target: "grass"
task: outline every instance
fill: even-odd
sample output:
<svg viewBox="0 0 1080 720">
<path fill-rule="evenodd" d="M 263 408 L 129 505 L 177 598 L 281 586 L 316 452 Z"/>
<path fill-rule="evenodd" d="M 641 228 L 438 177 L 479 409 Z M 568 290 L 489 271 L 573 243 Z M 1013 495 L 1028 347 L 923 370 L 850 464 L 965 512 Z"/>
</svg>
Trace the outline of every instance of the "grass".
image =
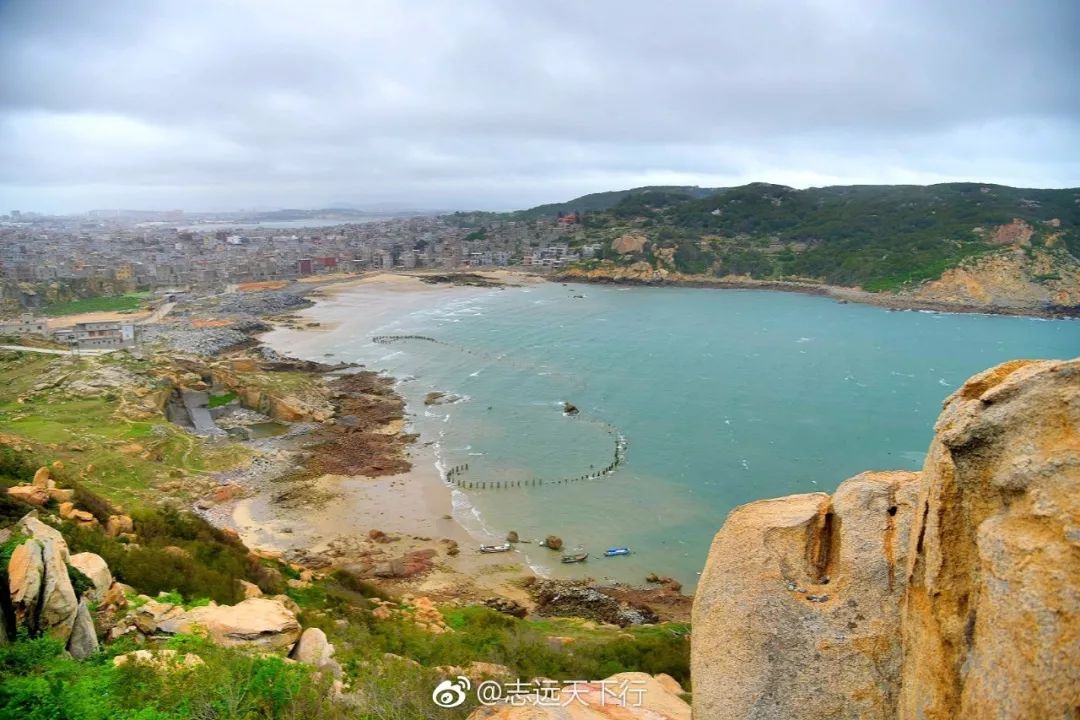
<svg viewBox="0 0 1080 720">
<path fill-rule="evenodd" d="M 237 397 L 236 393 L 232 392 L 228 392 L 218 395 L 210 395 L 208 403 L 209 408 L 215 408 L 227 405 Z"/>
<path fill-rule="evenodd" d="M 179 668 L 165 673 L 133 663 L 118 668 L 113 665 L 112 657 L 135 648 L 133 643 L 116 643 L 86 661 L 77 662 L 64 654 L 62 642 L 50 638 L 24 639 L 11 645 L 0 647 L 0 717 L 27 720 L 194 720 L 202 717 L 234 720 L 355 717 L 343 706 L 334 706 L 327 691 L 331 678 L 318 676 L 310 666 L 286 663 L 284 659 L 218 647 L 198 638 L 182 637 L 167 644 L 181 656 L 190 651 L 202 658 L 203 664 L 190 669 Z"/>
<path fill-rule="evenodd" d="M 51 304 L 45 307 L 42 312 L 46 315 L 54 317 L 94 312 L 121 312 L 138 310 L 148 295 L 144 293 L 134 293 L 116 296 L 108 296 L 89 298 L 60 303 Z"/>
<path fill-rule="evenodd" d="M 80 398 L 49 390 L 31 395 L 33 387 L 57 360 L 43 355 L 0 352 L 0 426 L 4 433 L 24 439 L 32 448 L 30 455 L 41 465 L 60 459 L 75 472 L 81 471 L 82 481 L 90 488 L 119 504 L 138 503 L 156 500 L 155 485 L 171 477 L 215 471 L 235 466 L 250 457 L 252 451 L 238 443 L 224 441 L 208 442 L 195 437 L 158 415 L 134 420 L 117 411 L 124 398 L 106 397 Z M 122 362 L 113 358 L 80 362 Z"/>
<path fill-rule="evenodd" d="M 139 647 L 127 637 L 104 645 L 100 652 L 79 663 L 71 659 L 56 640 L 23 635 L 10 645 L 0 645 L 0 718 L 92 720 L 166 720 L 283 718 L 333 718 L 463 720 L 477 707 L 475 697 L 451 711 L 432 706 L 431 690 L 448 676 L 447 666 L 466 667 L 474 661 L 502 665 L 518 678 L 546 677 L 556 681 L 601 679 L 620 672 L 668 673 L 689 687 L 689 626 L 680 623 L 617 630 L 572 618 L 517 619 L 481 606 L 443 606 L 442 613 L 454 631 L 436 635 L 421 629 L 407 617 L 374 618 L 370 596 L 382 594 L 363 584 L 347 584 L 335 576 L 314 581 L 309 587 L 286 589 L 300 607 L 299 624 L 322 629 L 336 648 L 335 656 L 356 693 L 347 707 L 329 701 L 329 674 L 255 651 L 217 647 L 201 637 L 183 635 L 143 645 L 152 651 L 166 648 L 199 656 L 203 665 L 161 672 L 135 665 L 114 668 L 111 658 Z M 241 598 L 236 579 L 245 578 L 271 593 L 283 590 L 286 564 L 252 558 L 241 544 L 190 513 L 162 508 L 132 512 L 139 544 L 131 545 L 100 530 L 65 522 L 59 526 L 72 552 L 95 552 L 104 558 L 117 579 L 133 586 L 137 592 L 189 608 L 207 604 L 209 598 L 232 604 Z M 25 476 L 33 468 L 17 456 L 0 452 L 0 476 Z M 80 503 L 100 513 L 110 512 L 106 502 L 79 489 Z M 9 553 L 17 539 L 0 548 L 0 558 Z M 131 595 L 128 602 L 138 607 L 139 597 Z"/>
<path fill-rule="evenodd" d="M 444 607 L 443 615 L 453 631 L 435 636 L 402 619 L 378 621 L 355 604 L 356 593 L 347 593 L 326 580 L 312 586 L 322 592 L 307 589 L 301 599 L 289 592 L 303 608 L 302 624 L 319 626 L 338 647 L 338 659 L 348 669 L 361 667 L 390 653 L 411 659 L 425 667 L 464 666 L 476 661 L 505 665 L 518 678 L 547 677 L 557 680 L 598 679 L 630 670 L 670 674 L 686 687 L 689 681 L 689 625 L 671 624 L 614 630 L 576 619 L 520 620 L 482 606 Z M 548 639 L 553 636 L 574 638 L 566 647 L 559 647 Z M 346 616 L 349 624 L 340 627 L 332 618 Z"/>
</svg>

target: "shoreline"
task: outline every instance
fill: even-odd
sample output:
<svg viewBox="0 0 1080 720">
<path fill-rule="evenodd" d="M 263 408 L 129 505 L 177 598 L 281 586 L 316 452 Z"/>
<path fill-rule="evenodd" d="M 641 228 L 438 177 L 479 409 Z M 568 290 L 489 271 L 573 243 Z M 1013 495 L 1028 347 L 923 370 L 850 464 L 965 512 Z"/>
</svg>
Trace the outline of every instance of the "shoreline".
<svg viewBox="0 0 1080 720">
<path fill-rule="evenodd" d="M 424 435 L 407 449 L 411 470 L 378 478 L 336 476 L 317 479 L 319 487 L 332 498 L 320 508 L 294 509 L 284 513 L 251 499 L 239 501 L 229 522 L 253 545 L 281 550 L 302 558 L 304 552 L 333 555 L 367 557 L 374 548 L 379 558 L 417 551 L 437 543 L 440 551 L 433 571 L 401 582 L 412 590 L 448 597 L 504 596 L 527 604 L 528 596 L 520 582 L 528 578 L 560 578 L 528 564 L 527 553 L 518 549 L 504 554 L 480 555 L 479 543 L 501 543 L 505 539 L 469 520 L 469 506 L 454 502 L 454 488 L 446 481 L 433 444 L 435 439 Z M 345 326 L 351 336 L 375 334 L 404 315 L 442 301 L 489 294 L 494 287 L 455 279 L 483 277 L 501 286 L 564 282 L 653 287 L 658 286 L 765 290 L 831 297 L 835 300 L 888 307 L 870 294 L 846 288 L 774 281 L 686 280 L 651 282 L 629 278 L 590 278 L 572 274 L 525 273 L 503 270 L 456 273 L 439 272 L 375 273 L 313 285 L 305 295 L 312 304 L 285 317 L 271 320 L 275 328 L 258 336 L 261 342 L 283 354 L 327 363 L 357 358 L 339 357 L 333 336 Z M 405 406 L 405 420 L 391 431 L 399 434 L 416 432 L 415 419 L 423 410 L 414 398 Z M 1022 315 L 1026 313 L 988 312 L 986 308 L 958 308 L 922 303 L 917 306 L 892 309 Z M 392 543 L 373 547 L 366 536 L 373 532 L 394 536 Z M 277 532 L 286 521 L 281 516 L 289 516 L 294 526 L 304 526 L 308 532 Z M 461 551 L 452 557 L 442 552 L 450 541 Z M 378 362 L 369 360 L 367 370 L 383 372 Z M 391 377 L 395 385 L 408 380 Z M 424 281 L 425 274 L 439 279 Z"/>
<path fill-rule="evenodd" d="M 692 276 L 674 276 L 653 279 L 628 276 L 602 275 L 589 275 L 588 271 L 578 272 L 572 270 L 553 274 L 550 281 L 634 287 L 683 287 L 703 289 L 757 290 L 792 293 L 832 298 L 841 303 L 853 303 L 877 307 L 892 311 L 920 311 L 962 314 L 973 314 L 1051 319 L 1080 319 L 1080 309 L 1065 309 L 1058 311 L 1049 309 L 935 302 L 879 293 L 841 286 L 794 281 L 696 277 Z"/>
<path fill-rule="evenodd" d="M 312 304 L 291 314 L 302 321 L 294 325 L 275 320 L 273 330 L 260 334 L 259 340 L 280 353 L 325 362 L 322 341 L 342 325 L 342 317 L 354 322 L 358 306 L 367 310 L 362 327 L 352 331 L 366 333 L 375 331 L 389 319 L 409 310 L 409 298 L 423 299 L 416 307 L 426 305 L 434 294 L 464 296 L 488 292 L 493 288 L 422 280 L 423 275 L 445 278 L 463 275 L 484 277 L 503 287 L 554 282 L 568 282 L 649 287 L 693 287 L 707 289 L 745 289 L 795 293 L 829 297 L 841 302 L 855 302 L 896 310 L 920 310 L 993 314 L 1012 314 L 984 308 L 957 309 L 951 306 L 887 307 L 870 294 L 848 288 L 781 281 L 675 279 L 652 282 L 630 278 L 591 278 L 571 273 L 533 273 L 504 269 L 489 271 L 467 269 L 461 273 L 434 270 L 430 272 L 374 272 L 359 277 L 337 278 L 323 285 L 312 285 L 307 295 Z M 481 543 L 500 543 L 504 540 L 455 516 L 453 490 L 437 467 L 430 437 L 420 437 L 407 453 L 413 468 L 403 473 L 377 478 L 358 477 L 365 487 L 346 494 L 359 509 L 348 523 L 349 527 L 452 538 L 467 552 Z M 525 554 L 515 550 L 504 555 L 487 556 L 520 563 L 526 576 L 542 576 L 526 562 Z M 415 432 L 410 418 L 423 411 L 407 403 L 405 425 L 398 432 Z M 404 502 L 404 514 L 387 515 L 387 508 Z M 354 300 L 347 304 L 339 301 L 347 294 Z M 367 368 L 382 373 L 380 367 Z M 368 288 L 370 293 L 356 295 Z M 400 379 L 391 378 L 396 386 Z"/>
<path fill-rule="evenodd" d="M 315 480 L 317 494 L 328 498 L 317 506 L 288 508 L 270 507 L 269 494 L 264 487 L 255 496 L 237 501 L 223 520 L 254 547 L 285 553 L 339 554 L 342 559 L 403 555 L 435 546 L 440 550 L 431 570 L 415 579 L 401 579 L 411 590 L 436 597 L 501 596 L 527 605 L 532 600 L 520 585 L 523 580 L 538 577 L 521 553 L 479 554 L 479 543 L 502 542 L 503 538 L 481 536 L 455 516 L 452 487 L 445 482 L 431 438 L 419 437 L 408 449 L 409 471 L 379 477 L 353 476 L 324 476 Z M 389 318 L 409 309 L 409 298 L 422 298 L 425 305 L 433 294 L 480 294 L 493 288 L 424 282 L 414 273 L 379 273 L 313 286 L 307 296 L 313 304 L 290 315 L 303 320 L 295 326 L 272 320 L 273 329 L 258 336 L 260 342 L 278 352 L 303 359 L 326 360 L 319 343 L 342 324 L 326 317 L 337 313 L 355 318 L 357 289 L 370 288 L 371 292 L 359 298 L 367 311 L 361 332 L 373 332 Z M 524 284 L 544 281 L 538 277 L 503 271 L 483 274 L 503 287 L 516 280 Z M 406 401 L 405 418 L 393 429 L 400 434 L 416 433 L 412 420 L 418 410 Z M 375 366 L 364 368 L 389 378 L 396 386 L 400 381 Z M 389 540 L 372 544 L 371 533 L 388 536 Z M 355 303 L 338 303 L 338 297 L 349 294 Z M 450 546 L 458 549 L 453 556 L 445 552 Z M 308 326 L 304 321 L 318 321 L 318 326 Z"/>
</svg>

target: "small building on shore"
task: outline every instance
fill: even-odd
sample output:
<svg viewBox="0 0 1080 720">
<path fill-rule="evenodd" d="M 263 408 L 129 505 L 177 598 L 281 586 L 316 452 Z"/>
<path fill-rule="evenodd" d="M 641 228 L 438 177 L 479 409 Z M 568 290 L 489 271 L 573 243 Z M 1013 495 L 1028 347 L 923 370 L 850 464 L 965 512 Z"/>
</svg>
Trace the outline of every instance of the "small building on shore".
<svg viewBox="0 0 1080 720">
<path fill-rule="evenodd" d="M 47 335 L 48 331 L 46 318 L 28 313 L 24 313 L 17 318 L 0 322 L 0 335 L 22 336 L 23 335 Z"/>
<path fill-rule="evenodd" d="M 53 334 L 57 340 L 82 349 L 118 348 L 134 346 L 135 342 L 135 327 L 132 321 L 101 321 L 77 323 L 73 326 L 58 330 Z"/>
</svg>

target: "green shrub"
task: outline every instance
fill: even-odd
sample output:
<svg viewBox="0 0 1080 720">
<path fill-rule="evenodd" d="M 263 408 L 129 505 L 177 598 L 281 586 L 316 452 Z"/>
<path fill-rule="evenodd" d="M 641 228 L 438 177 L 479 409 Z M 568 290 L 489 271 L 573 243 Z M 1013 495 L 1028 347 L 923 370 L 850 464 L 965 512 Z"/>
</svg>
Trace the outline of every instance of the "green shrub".
<svg viewBox="0 0 1080 720">
<path fill-rule="evenodd" d="M 217 408 L 228 404 L 233 401 L 237 397 L 236 393 L 230 391 L 219 395 L 210 395 L 208 399 L 208 408 Z"/>
<path fill-rule="evenodd" d="M 73 552 L 94 552 L 104 559 L 116 578 L 149 595 L 176 591 L 187 603 L 199 598 L 209 598 L 221 603 L 235 603 L 243 598 L 236 579 L 246 579 L 256 583 L 266 592 L 279 593 L 284 586 L 279 573 L 250 557 L 244 545 L 193 514 L 169 509 L 138 510 L 132 514 L 138 539 L 137 546 L 128 546 L 122 539 L 108 537 L 98 529 L 79 527 L 67 521 L 60 528 Z M 184 552 L 179 554 L 173 549 L 178 547 Z"/>
<path fill-rule="evenodd" d="M 68 563 L 66 565 L 68 576 L 77 597 L 81 597 L 89 591 L 94 589 L 94 584 L 92 580 L 77 568 Z"/>
<path fill-rule="evenodd" d="M 111 658 L 124 647 L 115 644 L 105 653 L 83 662 L 74 661 L 63 652 L 63 643 L 49 638 L 27 639 L 0 648 L 0 718 L 39 720 L 188 720 L 211 718 L 223 720 L 282 720 L 356 717 L 330 701 L 329 677 L 317 677 L 310 666 L 286 663 L 282 658 L 257 656 L 238 650 L 217 647 L 199 639 L 187 637 L 169 643 L 180 652 L 195 652 L 205 663 L 192 669 L 161 672 L 147 666 L 132 663 L 116 669 Z"/>
</svg>

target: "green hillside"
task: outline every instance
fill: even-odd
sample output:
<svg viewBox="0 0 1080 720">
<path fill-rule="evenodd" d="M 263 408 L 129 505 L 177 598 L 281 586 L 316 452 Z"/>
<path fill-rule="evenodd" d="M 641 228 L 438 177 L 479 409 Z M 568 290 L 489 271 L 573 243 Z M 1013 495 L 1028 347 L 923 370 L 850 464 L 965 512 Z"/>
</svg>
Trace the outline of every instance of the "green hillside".
<svg viewBox="0 0 1080 720">
<path fill-rule="evenodd" d="M 516 219 L 535 219 L 547 217 L 556 217 L 560 214 L 579 212 L 591 212 L 608 210 L 629 199 L 649 196 L 665 198 L 667 202 L 677 202 L 705 198 L 715 193 L 718 189 L 702 188 L 695 186 L 648 186 L 625 190 L 591 193 L 566 202 L 545 204 L 510 214 Z"/>
<path fill-rule="evenodd" d="M 644 260 L 686 273 L 745 274 L 760 278 L 801 277 L 818 279 L 835 284 L 882 290 L 935 277 L 966 258 L 988 252 L 1016 241 L 994 236 L 997 228 L 1019 218 L 1031 228 L 1031 236 L 1018 242 L 1031 251 L 1046 247 L 1066 258 L 1065 251 L 1080 258 L 1080 189 L 1024 189 L 973 183 L 954 183 L 925 186 L 840 186 L 799 190 L 784 186 L 756 183 L 694 198 L 667 191 L 627 192 L 609 209 L 587 213 L 573 240 L 574 244 L 602 243 L 602 257 L 623 263 Z M 628 232 L 643 234 L 649 241 L 642 252 L 619 256 L 610 249 L 610 241 Z"/>
</svg>

